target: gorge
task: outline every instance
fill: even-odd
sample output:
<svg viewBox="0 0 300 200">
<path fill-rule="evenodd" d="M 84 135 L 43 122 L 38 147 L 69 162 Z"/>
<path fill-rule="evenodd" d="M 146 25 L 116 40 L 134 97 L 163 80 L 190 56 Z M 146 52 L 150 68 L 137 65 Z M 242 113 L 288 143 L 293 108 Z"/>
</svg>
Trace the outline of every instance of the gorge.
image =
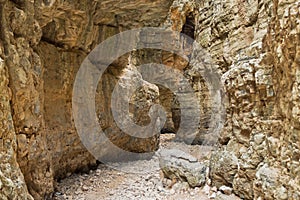
<svg viewBox="0 0 300 200">
<path fill-rule="evenodd" d="M 134 122 L 142 126 L 149 123 L 149 109 L 154 104 L 160 104 L 165 110 L 166 122 L 161 129 L 161 133 L 177 132 L 180 127 L 181 117 L 180 103 L 173 92 L 168 88 L 147 82 L 145 76 L 152 74 L 147 71 L 139 71 L 138 66 L 149 62 L 162 64 L 177 70 L 185 75 L 194 91 L 200 107 L 200 120 L 195 137 L 191 143 L 201 145 L 211 145 L 216 147 L 210 158 L 209 170 L 210 184 L 218 189 L 224 185 L 232 188 L 235 195 L 243 199 L 282 199 L 295 200 L 300 199 L 300 122 L 300 61 L 300 2 L 295 0 L 154 0 L 120 1 L 110 0 L 0 0 L 0 120 L 0 199 L 52 199 L 56 181 L 65 178 L 67 174 L 88 171 L 99 163 L 82 143 L 76 129 L 72 107 L 73 88 L 77 73 L 83 61 L 96 46 L 107 39 L 124 31 L 146 27 L 159 27 L 185 34 L 201 46 L 201 50 L 189 43 L 191 49 L 183 58 L 172 52 L 155 49 L 144 49 L 132 51 L 116 59 L 104 73 L 98 85 L 95 99 L 96 111 L 100 126 L 113 143 L 126 151 L 139 152 L 155 152 L 159 144 L 159 134 L 145 139 L 134 139 L 119 129 L 110 110 L 111 94 L 117 82 L 122 81 L 124 89 L 133 87 L 126 74 L 130 74 L 143 85 L 131 98 L 129 109 Z M 210 92 L 210 84 L 201 71 L 211 71 L 219 76 L 222 88 L 218 94 L 222 97 L 220 104 L 216 104 Z M 111 158 L 118 156 L 108 149 L 100 153 Z M 217 126 L 221 129 L 217 134 L 213 131 Z M 224 113 L 219 107 L 225 107 Z M 118 98 L 123 99 L 122 92 Z"/>
</svg>

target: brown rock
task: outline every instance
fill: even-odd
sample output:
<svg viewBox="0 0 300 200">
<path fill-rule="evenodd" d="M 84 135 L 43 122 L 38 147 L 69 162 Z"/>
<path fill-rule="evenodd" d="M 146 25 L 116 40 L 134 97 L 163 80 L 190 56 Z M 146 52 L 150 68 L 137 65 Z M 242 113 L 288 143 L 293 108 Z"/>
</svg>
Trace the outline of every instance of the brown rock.
<svg viewBox="0 0 300 200">
<path fill-rule="evenodd" d="M 133 61 L 128 61 L 129 53 L 116 60 L 105 74 L 98 86 L 96 100 L 98 117 L 101 126 L 114 142 L 127 150 L 139 152 L 155 151 L 159 142 L 158 135 L 146 140 L 134 139 L 123 133 L 112 123 L 113 117 L 109 110 L 111 91 L 124 70 L 130 70 L 126 64 L 138 65 L 151 61 L 165 64 L 180 71 L 187 77 L 195 91 L 201 110 L 201 121 L 196 130 L 193 142 L 199 144 L 215 144 L 218 139 L 218 131 L 225 126 L 219 139 L 220 149 L 212 156 L 210 177 L 216 186 L 229 185 L 233 187 L 233 192 L 245 199 L 300 199 L 299 172 L 300 110 L 299 87 L 300 83 L 299 68 L 300 61 L 299 44 L 299 3 L 295 0 L 286 1 L 254 0 L 223 1 L 219 0 L 190 1 L 184 0 L 166 1 L 114 1 L 110 0 L 98 1 L 17 1 L 0 0 L 1 34 L 0 39 L 0 160 L 0 199 L 32 199 L 27 190 L 36 199 L 50 198 L 53 191 L 54 179 L 63 177 L 78 170 L 88 170 L 88 166 L 93 165 L 96 161 L 81 143 L 74 126 L 71 106 L 73 83 L 80 64 L 89 52 L 99 43 L 109 37 L 124 30 L 145 26 L 163 26 L 186 34 L 197 41 L 207 52 L 188 46 L 184 59 L 179 57 L 175 52 L 163 52 L 159 50 L 141 50 L 130 54 Z M 135 123 L 144 124 L 150 121 L 147 116 L 150 106 L 160 102 L 166 111 L 167 123 L 163 126 L 166 131 L 176 132 L 181 121 L 180 105 L 176 99 L 176 95 L 166 89 L 144 82 L 143 72 L 140 81 L 146 84 L 131 98 L 131 114 Z M 221 77 L 224 87 L 219 104 L 214 101 L 219 96 L 209 93 L 210 86 L 214 86 L 214 79 L 207 81 L 208 76 L 203 76 L 203 71 L 208 72 L 212 69 L 218 69 L 213 72 Z M 221 107 L 226 104 L 226 112 L 224 117 Z M 124 87 L 131 87 L 127 82 Z M 118 137 L 112 136 L 116 132 Z"/>
</svg>

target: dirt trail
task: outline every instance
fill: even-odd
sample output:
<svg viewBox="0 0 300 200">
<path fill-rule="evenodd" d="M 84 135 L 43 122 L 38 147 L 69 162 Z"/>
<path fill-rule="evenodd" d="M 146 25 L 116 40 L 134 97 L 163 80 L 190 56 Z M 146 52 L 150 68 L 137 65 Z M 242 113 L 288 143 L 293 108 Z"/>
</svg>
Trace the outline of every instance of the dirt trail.
<svg viewBox="0 0 300 200">
<path fill-rule="evenodd" d="M 209 189 L 207 186 L 203 188 L 189 188 L 187 183 L 176 182 L 171 188 L 166 187 L 172 182 L 169 180 L 163 179 L 158 165 L 158 159 L 155 155 L 151 160 L 135 161 L 122 164 L 122 171 L 112 168 L 102 164 L 98 166 L 97 170 L 92 170 L 87 174 L 75 174 L 57 183 L 54 200 L 96 200 L 100 199 L 113 200 L 130 200 L 134 199 L 151 200 L 155 199 L 182 200 L 186 200 L 199 199 L 204 200 L 209 199 L 208 195 Z M 193 155 L 199 159 L 204 159 L 210 156 L 211 147 L 192 146 L 181 143 L 176 143 L 171 141 L 174 135 L 170 134 L 165 134 L 161 136 L 161 148 L 176 148 L 187 152 Z M 137 173 L 128 173 L 128 171 L 133 171 Z"/>
</svg>

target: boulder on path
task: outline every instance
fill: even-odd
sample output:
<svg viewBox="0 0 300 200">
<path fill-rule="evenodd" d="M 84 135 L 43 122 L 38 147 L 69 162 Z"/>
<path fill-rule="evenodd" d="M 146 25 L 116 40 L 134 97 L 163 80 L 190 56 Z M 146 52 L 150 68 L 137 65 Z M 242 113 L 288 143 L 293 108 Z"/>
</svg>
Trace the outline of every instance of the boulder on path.
<svg viewBox="0 0 300 200">
<path fill-rule="evenodd" d="M 204 164 L 199 162 L 196 158 L 189 154 L 180 150 L 176 149 L 164 149 L 159 152 L 159 165 L 166 178 L 173 179 L 179 179 L 177 180 L 188 182 L 191 188 L 192 187 L 197 187 L 202 186 L 205 184 L 206 178 L 206 172 L 207 166 Z"/>
</svg>

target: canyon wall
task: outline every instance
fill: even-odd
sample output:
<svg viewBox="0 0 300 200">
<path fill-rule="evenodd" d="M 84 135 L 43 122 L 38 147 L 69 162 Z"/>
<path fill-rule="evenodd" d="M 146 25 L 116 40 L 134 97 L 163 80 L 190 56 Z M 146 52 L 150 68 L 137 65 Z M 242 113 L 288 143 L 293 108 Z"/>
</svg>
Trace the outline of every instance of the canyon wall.
<svg viewBox="0 0 300 200">
<path fill-rule="evenodd" d="M 208 89 L 209 84 L 197 71 L 208 67 L 199 63 L 200 50 L 195 49 L 189 56 L 190 62 L 188 63 L 173 53 L 153 50 L 131 52 L 133 63 L 129 63 L 128 54 L 113 63 L 98 86 L 96 99 L 100 125 L 108 135 L 113 132 L 122 133 L 114 125 L 112 116 L 109 110 L 111 92 L 120 75 L 129 70 L 138 73 L 134 67 L 130 68 L 126 65 L 146 63 L 150 59 L 175 68 L 181 71 L 189 78 L 198 98 L 201 109 L 201 122 L 194 143 L 214 143 L 215 134 L 210 132 L 214 126 L 225 123 L 218 141 L 218 150 L 212 155 L 210 177 L 214 186 L 227 185 L 233 187 L 234 193 L 245 199 L 300 199 L 300 128 L 299 124 L 300 106 L 298 91 L 300 79 L 299 73 L 300 57 L 300 34 L 299 19 L 300 5 L 296 1 L 260 0 L 215 1 L 211 0 L 139 1 L 72 1 L 52 0 L 42 1 L 0 0 L 1 33 L 0 38 L 0 119 L 0 192 L 0 199 L 41 199 L 50 198 L 54 188 L 55 181 L 77 171 L 85 171 L 97 162 L 81 143 L 76 131 L 72 114 L 72 93 L 75 76 L 83 60 L 96 45 L 110 36 L 129 29 L 149 26 L 164 27 L 184 33 L 194 39 L 208 52 L 211 62 L 224 85 L 223 103 L 226 108 L 226 116 L 221 119 L 213 117 L 219 105 L 214 105 Z M 168 89 L 147 83 L 141 93 L 151 94 L 151 98 L 147 104 L 140 103 L 146 112 L 153 103 L 161 102 L 167 112 L 167 120 L 163 132 L 173 132 L 177 130 L 180 119 L 179 105 L 174 96 Z M 132 141 L 127 144 L 128 138 L 123 136 L 115 142 L 136 151 L 156 150 L 159 138 L 155 137 L 148 141 Z M 139 112 L 138 106 L 132 108 L 137 123 L 147 123 L 146 114 Z M 137 95 L 132 98 L 138 102 L 145 99 Z"/>
<path fill-rule="evenodd" d="M 298 92 L 299 48 L 299 13 L 300 5 L 294 1 L 233 1 L 203 1 L 199 13 L 198 24 L 196 28 L 198 40 L 202 45 L 208 48 L 213 59 L 222 71 L 222 80 L 224 84 L 227 99 L 226 106 L 227 113 L 225 127 L 219 139 L 220 145 L 220 150 L 212 155 L 210 175 L 215 186 L 227 185 L 232 186 L 236 194 L 245 199 L 300 199 L 299 180 L 300 173 L 299 162 L 300 135 L 299 124 L 299 96 Z"/>
<path fill-rule="evenodd" d="M 128 1 L 117 2 L 111 1 L 21 1 L 1 1 L 1 36 L 0 40 L 1 70 L 1 138 L 1 178 L 0 184 L 2 199 L 31 199 L 29 193 L 36 199 L 51 198 L 54 188 L 54 179 L 60 179 L 73 172 L 86 170 L 96 164 L 96 160 L 83 146 L 76 132 L 72 116 L 72 93 L 75 76 L 82 62 L 86 56 L 95 46 L 108 37 L 125 30 L 145 26 L 158 26 L 166 18 L 171 2 L 167 1 L 151 1 L 143 3 Z M 109 70 L 104 77 L 103 84 L 99 84 L 99 99 L 101 103 L 98 112 L 105 115 L 99 119 L 104 129 L 112 124 L 112 115 L 107 111 L 109 103 L 108 98 L 118 73 L 127 65 L 123 61 L 114 63 L 117 70 Z M 157 140 L 153 147 L 157 146 Z"/>
</svg>

